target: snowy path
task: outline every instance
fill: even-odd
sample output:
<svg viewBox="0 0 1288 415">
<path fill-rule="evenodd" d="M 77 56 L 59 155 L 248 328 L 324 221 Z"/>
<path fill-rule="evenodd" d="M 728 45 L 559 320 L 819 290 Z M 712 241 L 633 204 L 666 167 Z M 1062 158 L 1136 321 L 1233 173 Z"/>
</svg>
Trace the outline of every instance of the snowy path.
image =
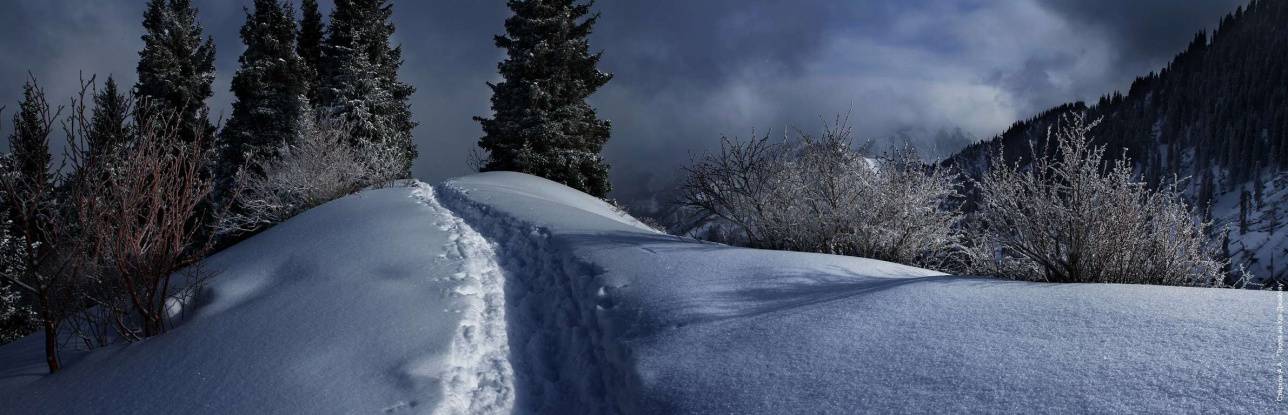
<svg viewBox="0 0 1288 415">
<path fill-rule="evenodd" d="M 1108 284 L 1047 284 L 947 276 L 926 270 L 861 258 L 736 248 L 658 234 L 595 198 L 543 179 L 515 173 L 491 172 L 451 180 L 436 187 L 442 202 L 502 248 L 501 265 L 506 268 L 517 407 L 521 413 L 727 413 L 750 414 L 813 413 L 1284 413 L 1282 366 L 1283 317 L 1274 292 Z"/>
<path fill-rule="evenodd" d="M 513 373 L 508 360 L 509 351 L 506 334 L 504 280 L 494 247 L 477 232 L 449 210 L 439 204 L 431 187 L 422 184 L 413 193 L 413 197 L 418 198 L 437 213 L 437 227 L 448 232 L 450 242 L 440 255 L 449 260 L 462 262 L 462 270 L 449 278 L 458 282 L 453 294 L 469 299 L 461 311 L 462 319 L 452 342 L 447 374 L 444 378 L 444 396 L 435 413 L 446 414 L 505 414 L 511 412 L 514 400 Z"/>
</svg>

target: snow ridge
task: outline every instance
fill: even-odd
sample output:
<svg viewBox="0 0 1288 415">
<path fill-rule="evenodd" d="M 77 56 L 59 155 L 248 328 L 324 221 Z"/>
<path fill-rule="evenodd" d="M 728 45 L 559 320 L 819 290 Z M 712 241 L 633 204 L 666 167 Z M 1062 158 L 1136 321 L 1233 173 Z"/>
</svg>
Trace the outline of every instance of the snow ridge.
<svg viewBox="0 0 1288 415">
<path fill-rule="evenodd" d="M 629 353 L 620 343 L 616 331 L 601 315 L 613 307 L 598 277 L 603 273 L 596 266 L 582 261 L 552 240 L 548 231 L 495 210 L 489 206 L 470 199 L 466 190 L 450 182 L 436 186 L 441 201 L 500 247 L 506 254 L 498 259 L 507 276 L 506 293 L 510 311 L 509 334 L 513 351 L 511 362 L 516 373 L 516 413 L 570 413 L 603 414 L 633 413 L 633 391 L 638 383 L 629 364 Z"/>
<path fill-rule="evenodd" d="M 461 219 L 439 203 L 432 187 L 420 182 L 411 196 L 440 213 L 444 221 L 437 224 L 441 229 L 450 233 L 450 241 L 445 250 L 446 259 L 463 262 L 462 270 L 449 277 L 459 283 L 450 295 L 465 299 L 461 322 L 453 339 L 445 371 L 441 376 L 444 396 L 434 414 L 511 414 L 514 403 L 514 374 L 509 361 L 510 353 L 506 327 L 504 277 L 498 264 L 495 247 Z"/>
</svg>

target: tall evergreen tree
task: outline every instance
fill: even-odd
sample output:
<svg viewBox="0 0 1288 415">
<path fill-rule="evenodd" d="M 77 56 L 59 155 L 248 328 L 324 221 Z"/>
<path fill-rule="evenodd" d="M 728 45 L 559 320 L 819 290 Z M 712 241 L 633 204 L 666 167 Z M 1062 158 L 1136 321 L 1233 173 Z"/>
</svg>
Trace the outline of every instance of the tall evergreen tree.
<svg viewBox="0 0 1288 415">
<path fill-rule="evenodd" d="M 274 0 L 254 0 L 254 12 L 247 11 L 247 20 L 241 30 L 241 37 L 246 47 L 239 60 L 240 66 L 233 78 L 231 89 L 235 96 L 232 114 L 221 134 L 223 144 L 219 172 L 226 177 L 234 173 L 249 160 L 273 157 L 277 149 L 294 141 L 300 118 L 311 113 L 306 95 L 308 87 L 306 63 L 296 52 L 296 25 L 293 6 Z"/>
<path fill-rule="evenodd" d="M 603 198 L 612 189 L 608 179 L 608 167 L 599 153 L 611 134 L 611 124 L 599 118 L 585 99 L 610 80 L 612 76 L 596 69 L 602 53 L 589 53 L 588 37 L 599 14 L 590 15 L 591 3 L 578 3 L 573 0 L 510 0 L 506 3 L 515 14 L 505 21 L 506 34 L 495 37 L 495 45 L 507 50 L 507 58 L 498 65 L 503 81 L 498 84 L 488 84 L 492 91 L 493 118 L 475 117 L 485 132 L 478 145 L 489 153 L 482 170 L 510 170 L 542 176 Z"/>
<path fill-rule="evenodd" d="M 320 96 L 320 107 L 330 114 L 348 122 L 352 130 L 352 139 L 358 142 L 388 147 L 404 155 L 403 175 L 408 176 L 417 152 L 411 136 L 416 123 L 412 121 L 409 100 L 414 88 L 398 80 L 398 70 L 403 61 L 400 47 L 390 46 L 390 39 L 395 29 L 391 22 L 392 8 L 388 0 L 337 0 L 332 12 L 322 53 Z"/>
<path fill-rule="evenodd" d="M 203 41 L 203 29 L 197 20 L 197 11 L 192 5 L 190 0 L 149 0 L 144 16 L 145 33 L 142 37 L 144 45 L 137 68 L 138 76 L 135 92 L 140 101 L 137 105 L 143 118 L 158 110 L 171 111 L 182 121 L 180 139 L 194 140 L 213 131 L 205 101 L 212 95 L 212 85 L 215 73 L 214 66 L 215 49 L 212 38 L 206 37 Z"/>
<path fill-rule="evenodd" d="M 52 181 L 49 170 L 52 157 L 49 148 L 49 136 L 52 130 L 52 116 L 43 91 L 33 78 L 23 86 L 23 98 L 13 119 L 14 128 L 9 141 L 13 173 L 30 186 L 44 186 Z"/>
<path fill-rule="evenodd" d="M 317 0 L 302 0 L 302 15 L 299 30 L 297 46 L 298 55 L 303 59 L 307 69 L 307 78 L 310 83 L 308 96 L 311 102 L 317 103 L 319 99 L 318 93 L 323 40 L 325 28 Z"/>
<path fill-rule="evenodd" d="M 128 142 L 130 133 L 129 120 L 132 104 L 128 96 L 123 93 L 114 79 L 109 76 L 102 91 L 98 91 L 94 97 L 94 106 L 87 138 L 87 144 L 91 155 L 98 156 L 117 151 Z"/>
</svg>

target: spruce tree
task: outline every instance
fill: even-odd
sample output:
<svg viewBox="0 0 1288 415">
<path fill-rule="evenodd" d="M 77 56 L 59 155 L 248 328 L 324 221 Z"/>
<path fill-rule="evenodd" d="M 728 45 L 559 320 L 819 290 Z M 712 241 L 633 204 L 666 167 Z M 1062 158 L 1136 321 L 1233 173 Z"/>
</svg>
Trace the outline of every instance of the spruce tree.
<svg viewBox="0 0 1288 415">
<path fill-rule="evenodd" d="M 297 46 L 298 55 L 302 58 L 307 69 L 307 78 L 310 83 L 308 98 L 315 103 L 320 99 L 318 95 L 322 49 L 322 45 L 325 28 L 319 8 L 316 0 L 302 0 L 302 16 L 300 24 Z"/>
<path fill-rule="evenodd" d="M 611 189 L 608 177 L 608 166 L 599 154 L 610 135 L 611 124 L 599 118 L 585 99 L 611 79 L 611 75 L 596 69 L 601 53 L 589 53 L 588 36 L 599 15 L 590 15 L 590 3 L 578 3 L 573 0 L 509 0 L 507 4 L 514 14 L 505 21 L 506 34 L 495 37 L 495 44 L 507 51 L 507 58 L 498 65 L 503 81 L 498 84 L 488 84 L 492 91 L 493 118 L 475 117 L 485 132 L 478 145 L 489 153 L 482 171 L 505 170 L 523 172 L 548 178 L 600 197 L 606 196 Z"/>
<path fill-rule="evenodd" d="M 158 115 L 181 121 L 180 139 L 192 141 L 213 131 L 205 101 L 212 95 L 215 50 L 212 37 L 203 38 L 203 29 L 197 20 L 197 11 L 188 0 L 149 0 L 144 16 L 144 45 L 137 68 L 138 80 L 135 89 L 140 118 L 147 119 L 162 110 Z"/>
<path fill-rule="evenodd" d="M 132 103 L 128 96 L 123 93 L 114 79 L 109 76 L 102 91 L 98 91 L 94 97 L 94 107 L 87 137 L 87 145 L 91 156 L 98 157 L 118 151 L 128 143 L 130 133 L 129 120 Z"/>
<path fill-rule="evenodd" d="M 300 118 L 311 113 L 306 95 L 308 90 L 307 67 L 296 51 L 296 25 L 293 7 L 275 0 L 254 0 L 254 12 L 247 11 L 247 20 L 241 30 L 241 37 L 246 47 L 239 60 L 240 66 L 233 78 L 231 89 L 236 99 L 231 116 L 221 134 L 222 145 L 219 171 L 222 177 L 227 178 L 234 174 L 250 160 L 261 160 L 275 156 L 277 150 L 294 141 Z"/>
<path fill-rule="evenodd" d="M 26 186 L 44 188 L 52 181 L 49 170 L 52 157 L 49 148 L 49 136 L 52 131 L 53 117 L 43 91 L 33 78 L 23 86 L 23 98 L 13 118 L 14 129 L 9 142 L 13 166 L 12 171 Z M 20 195 L 6 195 L 11 197 Z"/>
<path fill-rule="evenodd" d="M 417 154 L 411 131 L 417 125 L 412 121 L 409 100 L 414 88 L 398 80 L 398 70 L 402 63 L 401 47 L 390 46 L 390 39 L 395 29 L 391 22 L 392 8 L 388 0 L 337 0 L 331 16 L 322 54 L 320 96 L 320 106 L 327 113 L 347 122 L 352 129 L 351 136 L 356 143 L 387 147 L 403 155 L 402 176 L 409 176 L 411 165 Z"/>
</svg>

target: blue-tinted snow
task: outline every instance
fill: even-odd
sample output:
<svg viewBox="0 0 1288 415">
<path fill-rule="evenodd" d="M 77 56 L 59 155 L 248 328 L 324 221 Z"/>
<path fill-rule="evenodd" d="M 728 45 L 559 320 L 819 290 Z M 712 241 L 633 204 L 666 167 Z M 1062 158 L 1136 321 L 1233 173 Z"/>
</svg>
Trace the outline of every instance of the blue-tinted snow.
<svg viewBox="0 0 1288 415">
<path fill-rule="evenodd" d="M 443 202 L 500 245 L 511 306 L 530 305 L 531 309 L 511 310 L 510 334 L 519 407 L 545 412 L 737 413 L 1138 412 L 1169 413 L 1206 412 L 1261 413 L 1288 411 L 1288 404 L 1278 402 L 1276 292 L 1129 285 L 1049 284 L 957 277 L 879 261 L 824 255 L 754 250 L 702 243 L 652 232 L 598 200 L 543 179 L 511 173 L 488 173 L 452 180 L 439 187 Z"/>
</svg>

